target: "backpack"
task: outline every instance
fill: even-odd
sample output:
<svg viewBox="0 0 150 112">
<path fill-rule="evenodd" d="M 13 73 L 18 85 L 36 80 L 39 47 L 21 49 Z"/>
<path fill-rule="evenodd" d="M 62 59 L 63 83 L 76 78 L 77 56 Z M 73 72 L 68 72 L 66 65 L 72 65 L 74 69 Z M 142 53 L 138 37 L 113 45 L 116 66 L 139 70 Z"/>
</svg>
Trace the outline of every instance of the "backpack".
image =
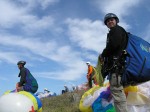
<svg viewBox="0 0 150 112">
<path fill-rule="evenodd" d="M 125 67 L 124 71 L 122 75 L 122 80 L 121 82 L 123 86 L 134 85 L 136 85 L 150 80 L 150 44 L 146 41 L 141 38 L 136 36 L 129 33 L 128 36 L 128 41 L 126 49 L 125 49 L 127 53 L 125 60 Z"/>
</svg>

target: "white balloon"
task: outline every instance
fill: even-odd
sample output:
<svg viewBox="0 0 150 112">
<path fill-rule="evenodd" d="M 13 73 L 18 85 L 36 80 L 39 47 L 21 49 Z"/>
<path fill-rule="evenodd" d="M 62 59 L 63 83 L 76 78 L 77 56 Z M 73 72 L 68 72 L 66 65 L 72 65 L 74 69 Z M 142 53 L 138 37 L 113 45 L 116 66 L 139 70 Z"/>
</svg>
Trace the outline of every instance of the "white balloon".
<svg viewBox="0 0 150 112">
<path fill-rule="evenodd" d="M 34 106 L 32 101 L 26 96 L 18 93 L 8 93 L 10 94 L 6 94 L 0 97 L 0 112 L 30 112 L 32 110 L 32 106 Z"/>
</svg>

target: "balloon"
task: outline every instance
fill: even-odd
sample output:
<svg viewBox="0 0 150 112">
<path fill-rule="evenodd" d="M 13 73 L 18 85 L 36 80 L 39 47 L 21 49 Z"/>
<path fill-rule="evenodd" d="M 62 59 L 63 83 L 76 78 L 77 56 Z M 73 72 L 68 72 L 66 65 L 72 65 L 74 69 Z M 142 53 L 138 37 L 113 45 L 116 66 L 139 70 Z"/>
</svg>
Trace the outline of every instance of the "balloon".
<svg viewBox="0 0 150 112">
<path fill-rule="evenodd" d="M 20 94 L 21 94 L 27 97 L 33 102 L 34 108 L 36 111 L 37 112 L 42 112 L 42 102 L 41 101 L 38 97 L 33 94 L 29 92 L 24 91 L 21 91 L 17 93 Z"/>
<path fill-rule="evenodd" d="M 8 94 L 4 94 L 4 95 L 0 97 L 0 112 L 26 112 L 33 111 L 34 109 L 34 105 L 32 101 L 27 97 L 21 94 L 15 93 L 10 93 Z"/>
</svg>

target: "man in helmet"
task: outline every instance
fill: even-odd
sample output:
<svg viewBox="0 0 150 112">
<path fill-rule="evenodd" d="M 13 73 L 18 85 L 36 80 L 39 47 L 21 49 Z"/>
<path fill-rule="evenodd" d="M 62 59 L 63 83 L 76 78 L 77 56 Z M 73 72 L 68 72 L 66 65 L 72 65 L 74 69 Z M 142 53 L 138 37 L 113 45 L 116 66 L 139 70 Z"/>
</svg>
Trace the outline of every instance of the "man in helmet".
<svg viewBox="0 0 150 112">
<path fill-rule="evenodd" d="M 38 84 L 36 80 L 27 68 L 26 68 L 23 66 L 27 63 L 24 61 L 20 61 L 17 63 L 19 70 L 20 68 L 20 72 L 18 76 L 19 78 L 20 76 L 20 80 L 17 84 L 16 87 L 17 91 L 25 91 L 29 92 L 34 93 L 38 90 Z"/>
<path fill-rule="evenodd" d="M 101 55 L 100 56 L 101 60 L 106 59 L 107 59 L 107 62 L 105 62 L 108 68 L 111 68 L 113 65 L 114 59 L 119 57 L 122 53 L 122 52 L 126 47 L 128 39 L 127 32 L 126 33 L 125 29 L 118 25 L 119 21 L 119 19 L 116 15 L 112 13 L 109 13 L 105 15 L 104 19 L 104 23 L 109 29 L 109 33 L 107 35 L 107 41 L 106 46 Z M 121 69 L 119 70 L 114 68 L 115 69 L 111 69 L 113 70 L 109 72 L 109 76 L 110 88 L 112 95 L 114 99 L 114 105 L 117 112 L 127 112 L 127 108 L 126 97 L 123 90 L 123 87 L 120 82 L 121 82 Z"/>
<path fill-rule="evenodd" d="M 89 88 L 92 88 L 92 79 L 93 73 L 92 75 L 93 71 L 93 68 L 90 63 L 91 62 L 86 62 L 86 63 L 88 67 L 87 77 Z"/>
</svg>

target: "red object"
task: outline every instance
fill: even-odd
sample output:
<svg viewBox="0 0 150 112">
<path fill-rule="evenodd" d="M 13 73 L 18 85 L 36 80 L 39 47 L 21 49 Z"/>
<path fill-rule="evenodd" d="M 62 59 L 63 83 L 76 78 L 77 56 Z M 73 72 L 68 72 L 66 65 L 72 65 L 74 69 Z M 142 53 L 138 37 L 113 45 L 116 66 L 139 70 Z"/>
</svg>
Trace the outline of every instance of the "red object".
<svg viewBox="0 0 150 112">
<path fill-rule="evenodd" d="M 32 112 L 35 112 L 34 109 L 33 105 L 31 108 L 32 108 Z"/>
</svg>

